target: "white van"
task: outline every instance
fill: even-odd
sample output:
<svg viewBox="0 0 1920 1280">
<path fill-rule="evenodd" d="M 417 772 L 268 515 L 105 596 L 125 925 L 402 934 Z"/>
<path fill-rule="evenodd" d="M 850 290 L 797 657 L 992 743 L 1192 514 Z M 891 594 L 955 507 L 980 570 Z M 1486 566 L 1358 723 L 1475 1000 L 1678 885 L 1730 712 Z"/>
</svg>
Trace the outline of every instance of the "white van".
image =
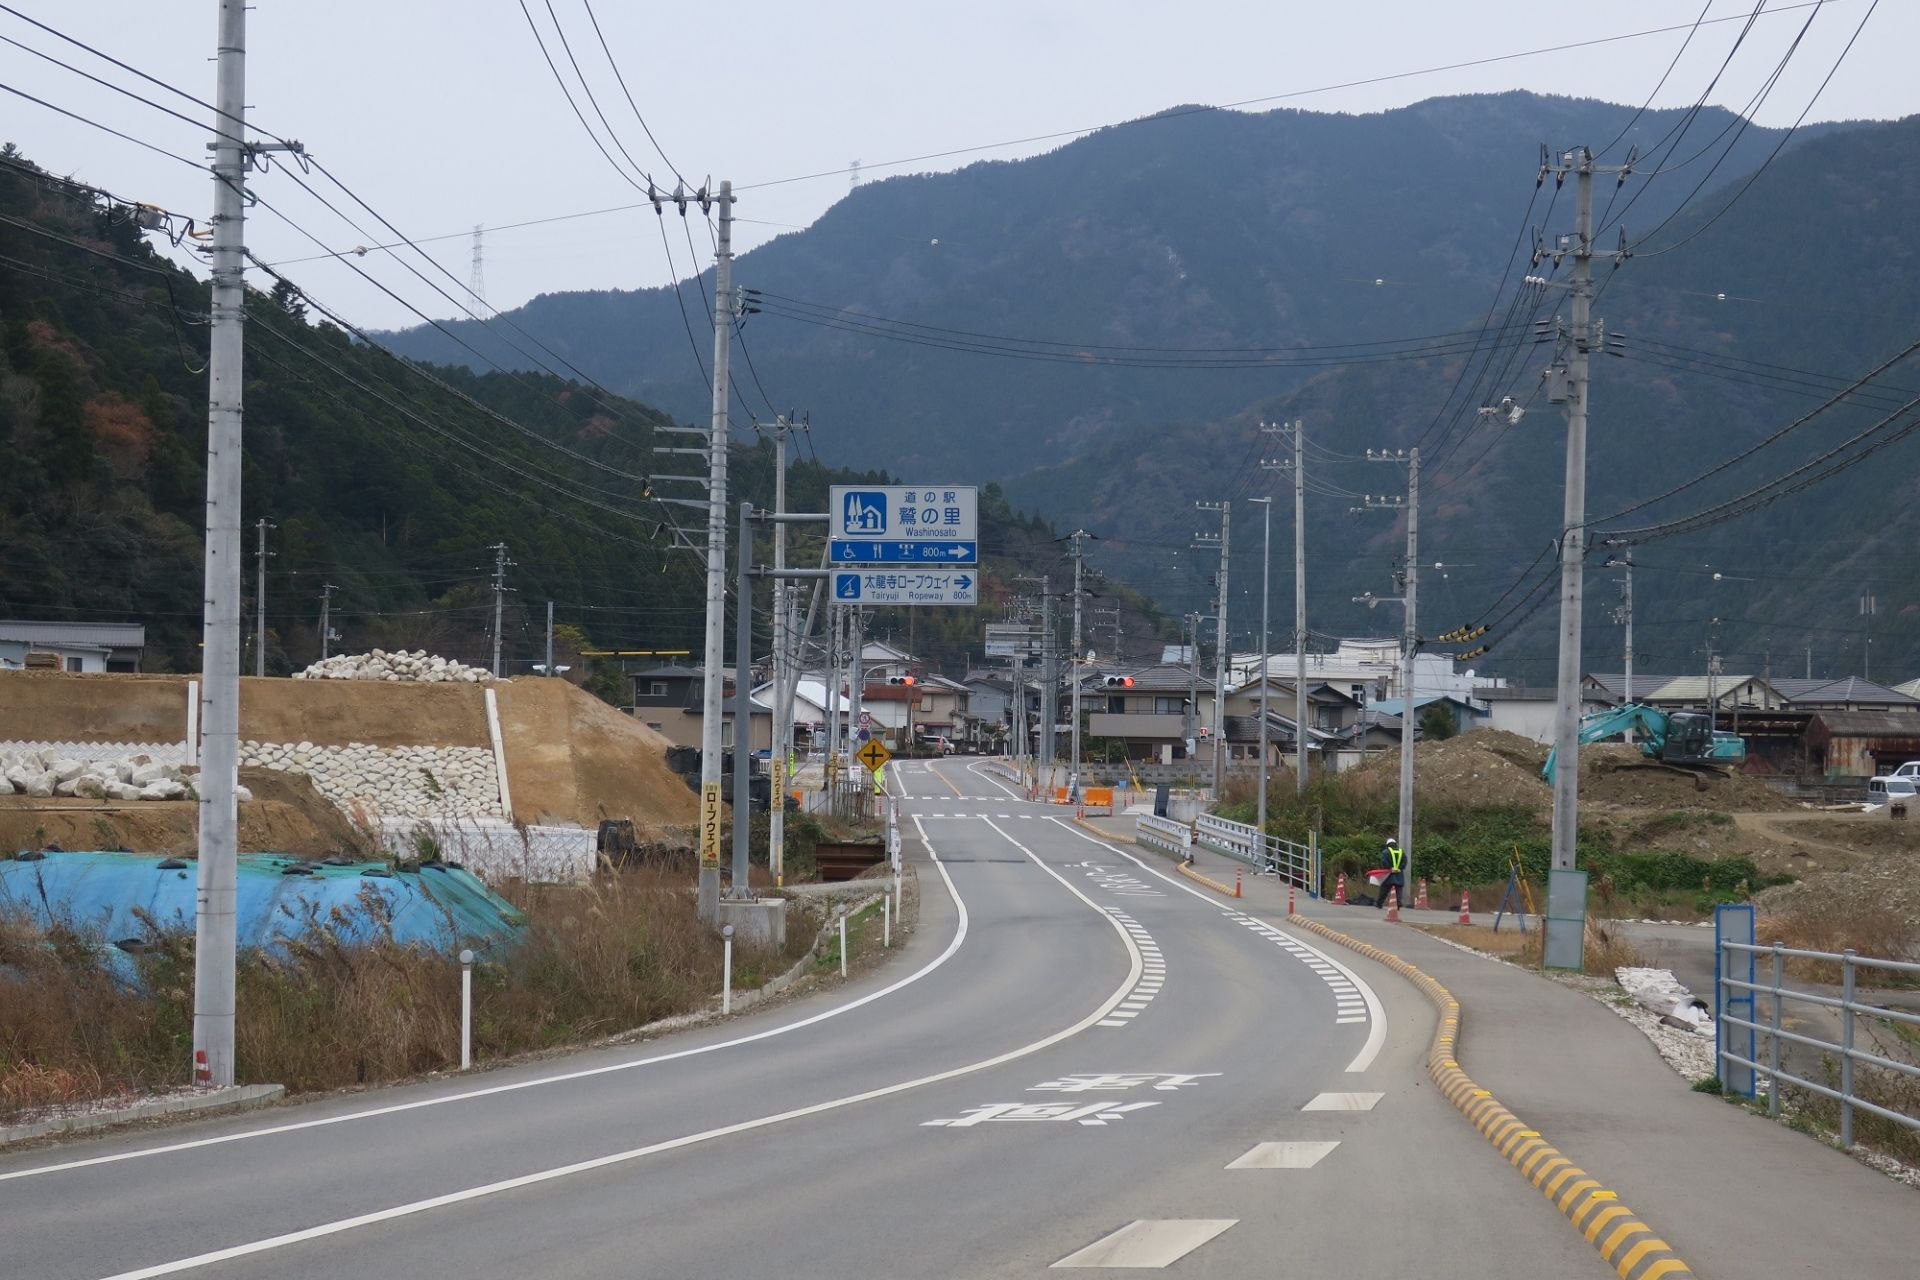
<svg viewBox="0 0 1920 1280">
<path fill-rule="evenodd" d="M 1867 784 L 1867 794 L 1866 801 L 1870 806 L 1879 807 L 1892 803 L 1909 804 L 1920 800 L 1920 781 L 1911 776 L 1885 775 L 1870 778 Z"/>
</svg>

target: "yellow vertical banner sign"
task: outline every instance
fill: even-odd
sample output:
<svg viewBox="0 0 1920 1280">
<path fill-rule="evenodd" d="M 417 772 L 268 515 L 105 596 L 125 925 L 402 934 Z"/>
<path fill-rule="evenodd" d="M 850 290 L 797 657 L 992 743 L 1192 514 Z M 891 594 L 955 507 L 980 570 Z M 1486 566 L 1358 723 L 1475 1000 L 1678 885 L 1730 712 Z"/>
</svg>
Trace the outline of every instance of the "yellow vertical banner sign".
<svg viewBox="0 0 1920 1280">
<path fill-rule="evenodd" d="M 721 861 L 722 800 L 721 783 L 717 780 L 704 783 L 702 788 L 701 811 L 700 865 L 702 869 L 718 869 Z"/>
<path fill-rule="evenodd" d="M 776 756 L 771 760 L 772 770 L 772 784 L 771 788 L 775 804 L 784 804 L 784 798 L 786 794 L 786 781 L 787 777 L 786 762 L 783 758 Z"/>
</svg>

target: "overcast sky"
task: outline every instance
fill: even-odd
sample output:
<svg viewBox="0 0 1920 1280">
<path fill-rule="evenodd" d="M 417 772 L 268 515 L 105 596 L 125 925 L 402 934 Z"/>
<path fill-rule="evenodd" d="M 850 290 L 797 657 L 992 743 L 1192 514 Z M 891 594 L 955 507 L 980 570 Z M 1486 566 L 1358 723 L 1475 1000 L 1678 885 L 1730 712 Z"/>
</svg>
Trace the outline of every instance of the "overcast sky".
<svg viewBox="0 0 1920 1280">
<path fill-rule="evenodd" d="M 870 178 L 1029 154 L 1063 144 L 1064 138 L 888 167 L 883 162 L 1125 120 L 1178 104 L 1278 99 L 1241 108 L 1374 112 L 1438 95 L 1523 88 L 1639 103 L 1653 92 L 1701 8 L 1700 0 L 1616 0 L 1604 6 L 1520 0 L 1380 0 L 1343 4 L 1234 0 L 1145 3 L 1134 0 L 975 0 L 960 6 L 881 0 L 709 4 L 589 0 L 636 103 L 672 163 L 691 178 L 732 177 L 745 248 L 813 219 L 850 189 L 846 173 L 758 188 L 751 185 L 844 168 L 857 158 Z M 248 103 L 259 127 L 298 140 L 410 237 L 451 236 L 429 247 L 462 282 L 469 277 L 471 225 L 485 224 L 487 298 L 505 308 L 543 291 L 659 285 L 672 278 L 651 211 L 615 213 L 514 230 L 506 224 L 631 204 L 638 198 L 589 141 L 550 73 L 518 0 L 262 0 L 249 11 Z M 212 100 L 215 0 L 7 0 L 10 6 L 199 97 Z M 204 215 L 212 203 L 208 176 L 10 95 L 0 94 L 0 134 L 48 168 L 185 214 Z M 1897 118 L 1920 110 L 1912 53 L 1920 47 L 1920 4 L 1884 2 L 1808 119 Z M 0 82 L 199 161 L 207 133 L 0 43 Z M 1828 0 L 1757 118 L 1768 126 L 1792 123 L 1865 15 L 1870 0 Z M 550 2 L 618 138 L 641 166 L 672 183 L 614 80 L 581 0 Z M 1742 111 L 1807 20 L 1807 4 L 1773 0 L 1708 100 Z M 1755 0 L 1716 0 L 1702 25 L 1653 104 L 1686 106 L 1705 89 L 1736 39 Z M 286 268 L 317 296 L 371 327 L 413 322 L 405 309 L 325 260 Z M 346 225 L 278 172 L 257 178 L 258 191 L 333 249 L 382 240 Z M 205 111 L 134 79 L 3 11 L 0 34 L 202 117 Z M 309 257 L 315 245 L 262 209 L 248 220 L 248 243 L 268 262 Z M 1429 74 L 1424 69 L 1678 24 L 1682 30 Z M 392 264 L 373 254 L 357 261 L 432 315 L 452 310 Z M 527 0 L 556 61 L 571 76 L 545 0 Z M 675 240 L 676 265 L 686 273 L 686 240 Z"/>
</svg>

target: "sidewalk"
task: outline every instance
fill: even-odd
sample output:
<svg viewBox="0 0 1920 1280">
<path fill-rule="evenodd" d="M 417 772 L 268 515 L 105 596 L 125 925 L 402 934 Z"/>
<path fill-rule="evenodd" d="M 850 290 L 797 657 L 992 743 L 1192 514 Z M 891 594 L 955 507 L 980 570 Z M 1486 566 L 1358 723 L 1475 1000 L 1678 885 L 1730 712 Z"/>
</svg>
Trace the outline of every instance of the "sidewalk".
<svg viewBox="0 0 1920 1280">
<path fill-rule="evenodd" d="M 1456 949 L 1403 924 L 1390 926 L 1372 907 L 1337 906 L 1298 894 L 1299 913 L 1401 957 L 1449 988 L 1463 1006 L 1459 1064 L 1511 1111 L 1616 1191 L 1702 1276 L 1723 1280 L 1833 1275 L 1901 1280 L 1920 1274 L 1920 1200 L 1914 1191 L 1805 1136 L 1709 1095 L 1697 1094 L 1663 1062 L 1643 1035 L 1593 998 L 1516 967 Z M 1242 907 L 1279 924 L 1285 916 L 1288 886 L 1274 878 L 1246 876 Z M 1194 869 L 1231 885 L 1236 862 L 1199 849 Z M 1383 968 L 1355 958 L 1355 967 L 1377 986 L 1404 981 Z M 1089 821 L 1109 833 L 1130 834 L 1131 819 Z M 1538 1195 L 1516 1172 L 1515 1194 Z M 1451 914 L 1432 910 L 1418 914 L 1445 923 Z M 1142 847 L 1137 856 L 1171 862 Z"/>
</svg>

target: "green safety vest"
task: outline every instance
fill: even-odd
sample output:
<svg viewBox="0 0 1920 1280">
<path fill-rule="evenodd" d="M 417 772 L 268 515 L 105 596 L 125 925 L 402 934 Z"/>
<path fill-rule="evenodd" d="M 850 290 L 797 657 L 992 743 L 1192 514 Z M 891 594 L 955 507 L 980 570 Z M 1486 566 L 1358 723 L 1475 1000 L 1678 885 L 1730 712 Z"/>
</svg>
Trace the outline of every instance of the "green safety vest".
<svg viewBox="0 0 1920 1280">
<path fill-rule="evenodd" d="M 1403 869 L 1405 855 L 1403 850 L 1396 846 L 1387 848 L 1388 864 L 1391 873 L 1400 873 Z"/>
</svg>

